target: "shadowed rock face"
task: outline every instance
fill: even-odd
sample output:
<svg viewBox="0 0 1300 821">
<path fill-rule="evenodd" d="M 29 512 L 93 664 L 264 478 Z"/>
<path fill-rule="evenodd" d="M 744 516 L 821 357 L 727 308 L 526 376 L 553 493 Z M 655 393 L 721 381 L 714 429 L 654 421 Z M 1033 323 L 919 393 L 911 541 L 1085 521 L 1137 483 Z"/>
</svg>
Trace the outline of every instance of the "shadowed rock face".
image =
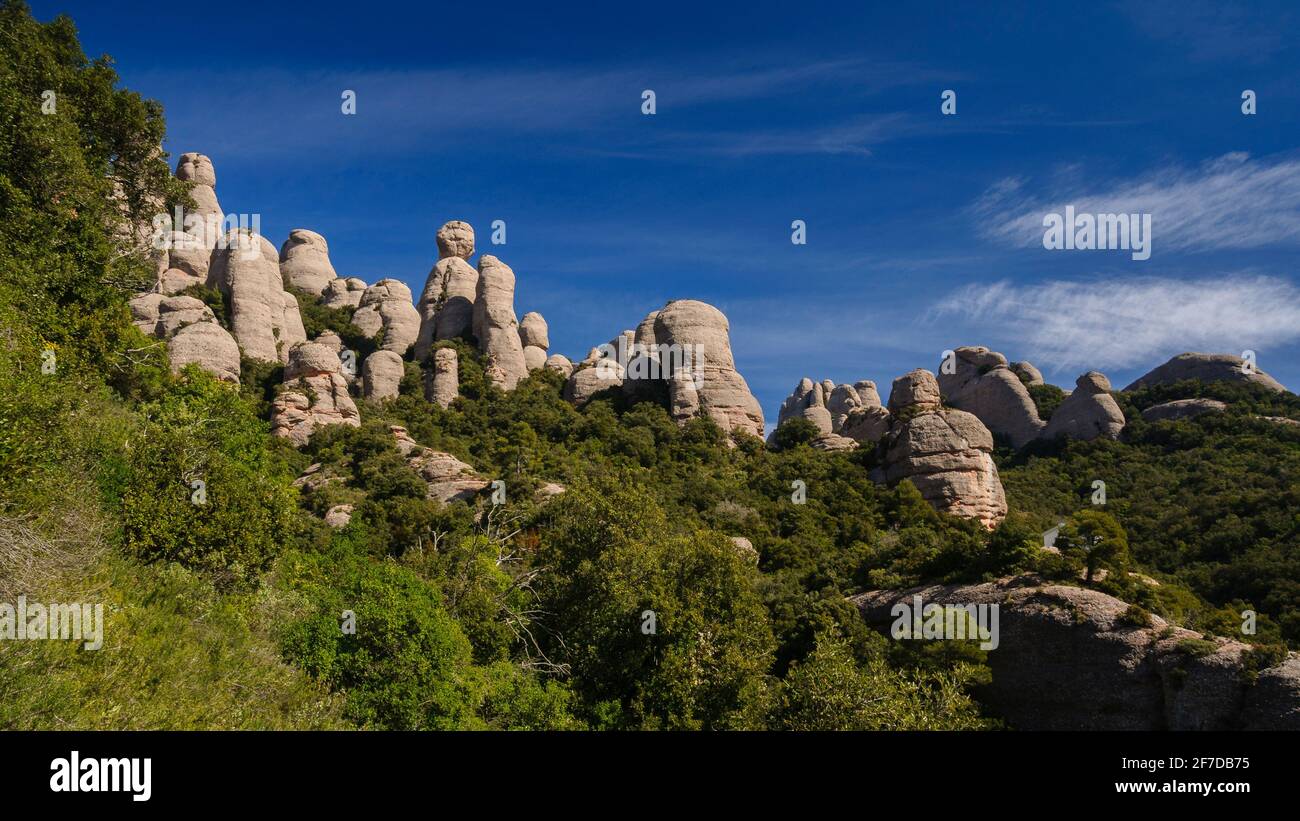
<svg viewBox="0 0 1300 821">
<path fill-rule="evenodd" d="M 999 643 L 987 656 L 993 679 L 978 697 L 1018 730 L 1159 730 L 1300 729 L 1300 657 L 1293 653 L 1281 664 L 1263 672 L 1254 686 L 1248 685 L 1242 662 L 1247 645 L 1219 637 L 1212 652 L 1196 657 L 1178 646 L 1184 639 L 1200 639 L 1199 633 L 1172 626 L 1153 615 L 1145 626 L 1130 624 L 1129 604 L 1097 591 L 1045 583 L 1031 575 L 982 584 L 921 587 L 904 591 L 870 591 L 850 598 L 869 625 L 887 632 L 895 617 L 890 611 L 896 603 L 912 604 L 916 595 L 926 604 L 998 604 Z"/>
<path fill-rule="evenodd" d="M 1099 438 L 1117 439 L 1125 425 L 1124 415 L 1110 393 L 1110 383 L 1104 375 L 1095 371 L 1090 371 L 1077 378 L 1076 389 L 1064 399 L 1053 414 L 1042 434 L 1043 438 L 1048 439 L 1062 436 L 1083 440 Z"/>
<path fill-rule="evenodd" d="M 1178 355 L 1144 375 L 1123 390 L 1128 391 L 1186 380 L 1246 382 L 1261 385 L 1280 393 L 1286 389 L 1269 375 L 1257 369 L 1253 369 L 1249 372 L 1243 372 L 1242 366 L 1244 361 L 1241 357 L 1228 354 L 1211 354 L 1187 352 Z"/>
<path fill-rule="evenodd" d="M 418 307 L 421 323 L 415 350 L 416 361 L 423 361 L 434 342 L 470 335 L 473 326 L 474 306 L 477 296 L 479 273 L 459 256 L 451 256 L 439 260 L 430 271 Z"/>
<path fill-rule="evenodd" d="M 403 283 L 394 279 L 383 279 L 366 289 L 352 320 L 353 324 L 367 336 L 373 338 L 382 330 L 384 334 L 381 348 L 403 356 L 416 343 L 420 326 L 420 316 L 413 304 L 410 289 Z"/>
<path fill-rule="evenodd" d="M 326 288 L 338 277 L 328 257 L 328 245 L 324 237 L 313 231 L 299 228 L 292 230 L 280 250 L 280 271 L 285 281 L 293 287 L 318 297 L 323 295 Z"/>
<path fill-rule="evenodd" d="M 974 414 L 993 433 L 1007 437 L 1013 447 L 1020 448 L 1037 437 L 1045 426 L 1025 386 L 1010 368 L 1004 355 L 982 347 L 960 347 L 955 350 L 954 373 L 948 374 L 941 365 L 938 381 L 944 401 L 953 407 Z"/>
<path fill-rule="evenodd" d="M 743 432 L 762 437 L 765 428 L 762 410 L 735 366 L 729 339 L 729 323 L 721 311 L 705 303 L 693 300 L 674 300 L 659 311 L 654 320 L 654 337 L 659 345 L 697 346 L 691 350 L 702 351 L 703 364 L 698 370 L 698 385 L 683 371 L 669 376 L 670 405 L 675 418 L 682 423 L 691 415 L 705 414 L 713 419 L 725 433 Z"/>
<path fill-rule="evenodd" d="M 884 455 L 883 479 L 891 484 L 907 479 L 917 487 L 923 498 L 939 511 L 962 517 L 977 519 L 991 530 L 1006 516 L 1007 508 L 1004 493 L 992 456 L 993 443 L 991 434 L 973 414 L 941 407 L 938 383 L 930 372 L 918 369 L 895 380 L 891 391 L 890 404 L 891 426 L 881 443 Z"/>
</svg>

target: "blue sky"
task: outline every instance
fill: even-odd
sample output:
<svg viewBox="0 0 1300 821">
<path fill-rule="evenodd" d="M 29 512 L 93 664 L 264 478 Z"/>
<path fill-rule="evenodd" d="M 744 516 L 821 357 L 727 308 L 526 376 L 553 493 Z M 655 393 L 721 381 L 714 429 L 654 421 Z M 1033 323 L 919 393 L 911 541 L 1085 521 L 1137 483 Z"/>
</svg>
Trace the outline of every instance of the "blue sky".
<svg viewBox="0 0 1300 821">
<path fill-rule="evenodd" d="M 39 19 L 70 13 L 90 54 L 111 53 L 127 85 L 165 104 L 171 154 L 197 150 L 213 157 L 224 210 L 261 215 L 263 231 L 277 246 L 295 226 L 322 232 L 340 275 L 405 280 L 417 294 L 436 256 L 433 233 L 447 219 L 467 219 L 478 231 L 479 248 L 508 261 L 518 276 L 516 311 L 540 310 L 550 323 L 552 348 L 577 359 L 670 298 L 702 298 L 729 315 L 736 360 L 770 419 L 799 378 L 889 381 L 913 367 L 935 368 L 943 349 L 979 343 L 1038 365 L 1050 381 L 1069 387 L 1085 369 L 1103 370 L 1118 387 L 1182 350 L 1257 351 L 1260 366 L 1294 390 L 1300 385 L 1300 13 L 1289 2 L 1221 8 L 1209 2 L 962 4 L 897 3 L 591 4 L 311 4 L 271 4 L 168 15 L 156 3 L 43 1 L 32 3 Z M 1068 204 L 1083 210 L 1151 213 L 1152 257 L 1138 262 L 1122 250 L 1046 250 L 1041 217 Z M 507 245 L 489 245 L 490 222 L 506 221 Z M 1242 90 L 1256 91 L 1258 114 L 1241 114 Z M 957 91 L 957 114 L 939 111 L 944 89 Z M 339 111 L 345 88 L 357 93 L 356 116 Z M 640 113 L 644 88 L 657 93 L 657 114 Z M 789 241 L 795 218 L 807 223 L 807 245 Z"/>
</svg>

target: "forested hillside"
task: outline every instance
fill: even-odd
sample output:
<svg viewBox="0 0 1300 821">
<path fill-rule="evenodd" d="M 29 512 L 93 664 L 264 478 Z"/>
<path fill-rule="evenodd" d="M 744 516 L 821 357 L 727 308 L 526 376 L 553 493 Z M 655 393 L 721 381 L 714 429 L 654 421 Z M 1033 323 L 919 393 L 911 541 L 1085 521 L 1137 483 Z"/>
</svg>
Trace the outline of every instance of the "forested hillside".
<svg viewBox="0 0 1300 821">
<path fill-rule="evenodd" d="M 134 231 L 161 204 L 188 203 L 159 147 L 166 131 L 161 107 L 120 87 L 110 62 L 84 56 L 70 20 L 36 23 L 22 2 L 4 2 L 0 17 L 0 600 L 104 602 L 104 648 L 90 652 L 71 642 L 0 642 L 0 728 L 731 729 L 979 729 L 1005 726 L 977 697 L 990 672 L 977 641 L 894 642 L 868 628 L 848 595 L 927 582 L 979 582 L 1024 573 L 1101 590 L 1192 629 L 1267 646 L 1300 648 L 1300 427 L 1264 417 L 1300 418 L 1300 398 L 1245 386 L 1189 382 L 1119 394 L 1128 423 L 1120 440 L 1038 442 L 995 453 L 1011 512 L 995 529 L 936 511 L 910 482 L 873 481 L 882 459 L 876 448 L 829 452 L 812 447 L 818 431 L 801 419 L 782 424 L 771 444 L 698 417 L 680 425 L 656 396 L 637 401 L 611 390 L 578 407 L 563 397 L 565 378 L 547 368 L 533 370 L 509 393 L 494 384 L 481 351 L 463 339 L 433 343 L 427 361 L 404 361 L 398 398 L 364 402 L 360 426 L 325 426 L 300 447 L 271 434 L 271 406 L 282 393 L 283 367 L 244 358 L 238 384 L 225 383 L 194 364 L 173 372 L 165 344 L 135 327 L 127 301 L 156 277 Z M 451 454 L 499 486 L 450 503 L 435 499 L 409 456 L 429 451 Z M 330 329 L 364 357 L 378 346 L 353 324 L 354 309 L 325 307 L 293 287 L 308 339 Z M 457 350 L 460 395 L 448 408 L 426 398 L 422 368 L 442 347 Z M 1170 399 L 1204 396 L 1230 401 L 1231 411 L 1174 422 L 1144 423 L 1139 411 Z M 229 325 L 229 306 L 220 293 L 197 286 L 188 291 Z M 1043 551 L 1041 533 L 1063 521 L 1059 553 Z M 1259 611 L 1258 635 L 1240 636 L 1241 610 Z M 1106 505 L 1090 503 L 1095 479 L 1107 483 Z M 326 515 L 348 505 L 345 526 L 327 524 Z"/>
</svg>

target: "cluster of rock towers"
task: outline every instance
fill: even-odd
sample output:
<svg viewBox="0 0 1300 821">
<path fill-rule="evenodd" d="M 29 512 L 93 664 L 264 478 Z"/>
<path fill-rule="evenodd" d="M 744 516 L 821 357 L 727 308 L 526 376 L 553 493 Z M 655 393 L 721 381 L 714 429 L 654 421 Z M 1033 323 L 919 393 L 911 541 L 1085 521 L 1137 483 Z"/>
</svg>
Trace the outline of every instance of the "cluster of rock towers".
<svg viewBox="0 0 1300 821">
<path fill-rule="evenodd" d="M 459 365 L 455 349 L 437 344 L 452 339 L 473 340 L 484 357 L 489 381 L 510 392 L 533 371 L 547 367 L 566 378 L 565 396 L 579 405 L 603 390 L 663 392 L 676 420 L 707 414 L 726 430 L 763 434 L 762 411 L 733 363 L 726 317 L 711 305 L 691 300 L 675 300 L 614 340 L 630 343 L 620 348 L 602 346 L 576 365 L 563 355 L 550 353 L 549 328 L 541 313 L 515 314 L 515 272 L 496 256 L 480 253 L 474 265 L 475 234 L 468 222 L 449 221 L 435 234 L 438 256 L 417 302 L 404 282 L 388 277 L 368 286 L 361 278 L 339 276 L 331 262 L 326 238 L 306 228 L 293 229 L 278 251 L 267 239 L 247 228 L 224 229 L 225 216 L 216 194 L 216 172 L 209 157 L 187 152 L 177 162 L 176 177 L 187 183 L 195 206 L 182 213 L 184 230 L 166 230 L 154 249 L 158 277 L 153 287 L 129 301 L 134 322 L 142 331 L 166 342 L 173 370 L 194 363 L 224 381 L 239 382 L 242 358 L 284 365 L 284 383 L 272 406 L 272 432 L 301 446 L 323 425 L 360 425 L 355 395 L 374 402 L 396 397 L 409 363 L 422 367 L 425 397 L 446 408 L 457 398 Z M 351 312 L 352 325 L 378 345 L 361 363 L 330 330 L 308 340 L 299 309 L 299 297 Z M 659 349 L 687 348 L 700 354 L 689 370 L 659 367 Z M 228 314 L 224 322 L 191 290 L 196 285 L 220 292 Z"/>
<path fill-rule="evenodd" d="M 489 381 L 510 392 L 533 371 L 548 368 L 565 378 L 564 397 L 578 406 L 607 391 L 662 402 L 677 422 L 708 416 L 727 434 L 765 434 L 763 411 L 734 364 L 726 315 L 713 306 L 694 300 L 672 300 L 576 363 L 550 349 L 548 324 L 539 312 L 515 315 L 515 271 L 492 254 L 475 255 L 475 234 L 468 222 L 449 221 L 435 233 L 438 256 L 417 302 L 403 282 L 388 277 L 373 284 L 336 274 L 325 238 L 312 230 L 294 229 L 279 249 L 247 227 L 224 231 L 213 163 L 203 154 L 186 153 L 177 162 L 176 177 L 187 183 L 195 206 L 184 214 L 187 231 L 167 230 L 155 246 L 156 284 L 130 301 L 134 323 L 144 332 L 164 342 L 174 371 L 192 363 L 226 382 L 239 383 L 242 358 L 283 364 L 283 384 L 272 405 L 272 433 L 301 446 L 323 425 L 361 425 L 356 396 L 372 402 L 395 398 L 409 367 L 420 369 L 426 398 L 446 409 L 459 395 L 459 364 L 455 348 L 437 344 L 454 338 L 473 341 L 483 355 Z M 879 447 L 882 466 L 874 478 L 891 483 L 908 478 L 935 508 L 994 527 L 1006 514 L 1006 502 L 992 457 L 995 434 L 1017 449 L 1039 438 L 1117 438 L 1126 423 L 1104 374 L 1087 371 L 1047 421 L 1041 419 L 1028 389 L 1044 381 L 1036 367 L 982 347 L 962 347 L 948 353 L 935 374 L 919 368 L 895 380 L 886 406 L 870 380 L 849 385 L 803 378 L 780 408 L 777 424 L 801 417 L 816 427 L 815 447 L 827 450 Z M 1241 368 L 1242 359 L 1226 355 L 1182 354 L 1138 380 L 1127 390 L 1186 378 L 1247 379 L 1281 391 L 1282 387 L 1264 373 Z M 360 363 L 333 331 L 308 340 L 299 309 L 299 297 L 351 312 L 352 325 L 378 344 Z M 1150 419 L 1168 419 L 1221 409 L 1209 400 L 1188 400 L 1148 409 Z M 220 292 L 227 314 L 224 325 L 204 301 L 185 292 L 196 285 Z"/>
</svg>

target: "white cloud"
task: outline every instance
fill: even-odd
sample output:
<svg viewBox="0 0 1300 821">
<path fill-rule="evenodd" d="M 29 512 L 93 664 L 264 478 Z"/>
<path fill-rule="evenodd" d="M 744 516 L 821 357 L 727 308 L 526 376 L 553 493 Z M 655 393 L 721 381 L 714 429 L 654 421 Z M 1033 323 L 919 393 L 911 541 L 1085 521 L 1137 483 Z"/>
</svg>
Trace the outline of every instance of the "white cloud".
<svg viewBox="0 0 1300 821">
<path fill-rule="evenodd" d="M 990 188 L 970 209 L 986 236 L 1019 245 L 1041 247 L 1045 214 L 1062 213 L 1065 205 L 1073 205 L 1076 213 L 1152 213 L 1154 254 L 1166 249 L 1193 251 L 1252 248 L 1300 243 L 1300 157 L 1252 158 L 1244 153 L 1229 153 L 1193 169 L 1173 168 L 1160 169 L 1135 180 L 1113 182 L 1108 188 L 1087 190 L 1080 186 L 1064 193 L 1049 196 L 1029 192 L 1027 180 L 1012 178 L 1003 179 Z"/>
<path fill-rule="evenodd" d="M 1084 282 L 1055 281 L 1032 285 L 1019 285 L 1004 281 L 991 285 L 970 285 L 934 308 L 932 316 L 964 318 L 981 332 L 974 338 L 989 339 L 1014 355 L 1058 371 L 1154 366 L 1168 357 L 1186 351 L 1241 353 L 1244 349 L 1261 350 L 1300 339 L 1300 288 L 1288 280 L 1240 273 L 1229 277 L 1193 280 L 1153 278 Z"/>
</svg>

